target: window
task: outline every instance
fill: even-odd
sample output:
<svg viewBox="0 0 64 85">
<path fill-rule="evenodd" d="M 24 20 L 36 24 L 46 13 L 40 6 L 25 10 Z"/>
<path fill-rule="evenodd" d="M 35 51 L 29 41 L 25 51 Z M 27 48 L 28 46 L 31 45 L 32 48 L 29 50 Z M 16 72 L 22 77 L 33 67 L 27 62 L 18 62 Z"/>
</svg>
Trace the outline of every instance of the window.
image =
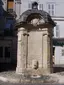
<svg viewBox="0 0 64 85">
<path fill-rule="evenodd" d="M 8 9 L 8 12 L 12 13 L 13 11 L 13 9 Z"/>
<path fill-rule="evenodd" d="M 58 23 L 57 25 L 57 21 L 56 23 L 55 21 L 56 25 L 53 30 L 53 34 L 54 36 L 53 37 L 59 38 L 60 36 L 60 27 Z"/>
<path fill-rule="evenodd" d="M 48 13 L 52 16 L 56 15 L 55 14 L 55 3 L 47 3 L 47 7 Z"/>
<path fill-rule="evenodd" d="M 6 29 L 10 29 L 10 25 L 12 24 L 7 23 L 5 27 Z"/>
<path fill-rule="evenodd" d="M 6 22 L 4 30 L 4 36 L 13 36 L 13 30 L 14 26 L 12 25 L 16 22 L 11 18 L 6 18 Z"/>
<path fill-rule="evenodd" d="M 39 10 L 43 10 L 43 4 L 39 4 Z"/>
<path fill-rule="evenodd" d="M 60 34 L 59 25 L 56 25 L 56 37 L 60 37 Z"/>
<path fill-rule="evenodd" d="M 55 47 L 53 47 L 53 57 L 55 53 Z"/>
<path fill-rule="evenodd" d="M 64 49 L 62 49 L 62 56 L 64 56 Z"/>
<path fill-rule="evenodd" d="M 12 19 L 8 19 L 6 20 L 5 29 L 13 29 L 13 25 L 14 21 Z M 12 27 L 11 28 L 11 26 L 12 26 Z"/>
<path fill-rule="evenodd" d="M 9 0 L 8 3 L 8 4 L 7 8 L 8 12 L 12 13 L 13 11 L 13 6 L 14 4 L 13 0 Z"/>
<path fill-rule="evenodd" d="M 20 2 L 22 0 L 16 0 L 14 1 L 19 1 Z"/>
<path fill-rule="evenodd" d="M 18 4 L 21 4 L 21 0 L 16 0 L 14 1 Z"/>
<path fill-rule="evenodd" d="M 13 8 L 14 2 L 12 1 L 8 1 L 8 9 L 9 9 Z"/>
<path fill-rule="evenodd" d="M 0 56 L 2 59 L 3 55 L 3 47 L 0 47 Z"/>
<path fill-rule="evenodd" d="M 5 47 L 5 58 L 10 58 L 10 47 Z"/>
<path fill-rule="evenodd" d="M 0 7 L 0 16 L 4 15 L 3 14 L 3 9 L 1 5 Z"/>
<path fill-rule="evenodd" d="M 30 9 L 32 9 L 32 4 L 30 2 L 28 5 L 29 10 Z"/>
<path fill-rule="evenodd" d="M 6 57 L 4 58 L 10 58 L 10 47 L 5 47 L 1 46 L 0 49 L 0 58 Z"/>
</svg>

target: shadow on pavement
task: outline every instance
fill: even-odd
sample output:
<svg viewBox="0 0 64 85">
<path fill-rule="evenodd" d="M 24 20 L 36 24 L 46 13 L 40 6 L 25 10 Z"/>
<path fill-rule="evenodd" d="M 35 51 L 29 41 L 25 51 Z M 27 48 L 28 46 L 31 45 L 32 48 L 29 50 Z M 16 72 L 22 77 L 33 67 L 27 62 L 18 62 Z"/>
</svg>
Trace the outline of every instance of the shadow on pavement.
<svg viewBox="0 0 64 85">
<path fill-rule="evenodd" d="M 53 67 L 53 71 L 54 73 L 59 72 L 63 72 L 64 71 L 64 67 Z"/>
</svg>

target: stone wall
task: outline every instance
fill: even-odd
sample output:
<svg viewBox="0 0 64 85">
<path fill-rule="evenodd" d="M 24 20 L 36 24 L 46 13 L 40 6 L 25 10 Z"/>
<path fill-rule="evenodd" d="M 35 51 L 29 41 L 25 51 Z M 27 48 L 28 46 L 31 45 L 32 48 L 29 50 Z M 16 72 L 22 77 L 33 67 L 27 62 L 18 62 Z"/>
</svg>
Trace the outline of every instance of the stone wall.
<svg viewBox="0 0 64 85">
<path fill-rule="evenodd" d="M 32 72 L 37 67 L 38 72 L 39 70 L 39 73 L 43 74 L 43 73 L 47 74 L 45 73 L 50 73 L 52 68 L 51 67 L 52 64 L 49 64 L 52 62 L 51 58 L 52 60 L 51 56 L 52 58 L 51 54 L 52 50 L 49 48 L 52 48 L 51 42 L 50 39 L 51 41 L 51 36 L 52 36 L 50 32 L 48 31 L 51 29 L 45 28 L 44 28 L 36 30 L 32 30 L 27 32 L 25 29 L 26 28 L 19 28 L 18 33 L 18 43 L 17 58 L 17 68 L 16 72 L 22 74 L 24 72 L 26 72 L 26 70 L 30 72 Z M 38 73 L 37 71 L 35 72 Z"/>
</svg>

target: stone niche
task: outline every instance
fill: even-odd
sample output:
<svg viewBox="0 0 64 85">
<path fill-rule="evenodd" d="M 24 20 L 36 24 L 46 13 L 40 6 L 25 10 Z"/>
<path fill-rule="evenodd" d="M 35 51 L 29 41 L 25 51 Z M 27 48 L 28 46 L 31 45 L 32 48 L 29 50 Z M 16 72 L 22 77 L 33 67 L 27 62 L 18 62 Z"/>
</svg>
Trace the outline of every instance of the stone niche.
<svg viewBox="0 0 64 85">
<path fill-rule="evenodd" d="M 53 31 L 52 31 L 55 25 L 55 24 L 51 18 L 49 14 L 44 11 L 43 11 L 36 9 L 30 9 L 32 10 L 28 10 L 23 13 L 20 17 L 21 18 L 17 21 L 16 26 L 18 39 L 17 50 L 17 65 L 16 72 L 17 74 L 21 74 L 23 75 L 25 74 L 30 75 L 28 74 L 33 75 L 38 74 L 42 75 L 47 73 L 51 73 L 53 71 L 52 66 L 52 39 Z"/>
</svg>

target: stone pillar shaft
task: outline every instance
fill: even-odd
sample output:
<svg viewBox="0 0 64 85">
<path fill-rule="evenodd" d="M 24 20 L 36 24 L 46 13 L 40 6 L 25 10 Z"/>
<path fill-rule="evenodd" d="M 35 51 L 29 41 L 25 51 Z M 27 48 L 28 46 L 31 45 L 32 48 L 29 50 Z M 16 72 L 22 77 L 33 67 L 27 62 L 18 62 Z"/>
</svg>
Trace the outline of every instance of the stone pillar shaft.
<svg viewBox="0 0 64 85">
<path fill-rule="evenodd" d="M 24 30 L 20 30 L 18 33 L 18 44 L 17 57 L 17 64 L 16 73 L 21 74 L 23 74 L 25 70 L 27 65 L 26 66 L 27 60 L 26 58 L 27 54 L 27 38 L 26 31 Z"/>
<path fill-rule="evenodd" d="M 50 56 L 51 58 L 50 53 L 50 39 L 48 35 L 49 34 L 44 34 L 43 37 L 43 68 L 44 72 L 49 73 L 50 73 Z"/>
</svg>

